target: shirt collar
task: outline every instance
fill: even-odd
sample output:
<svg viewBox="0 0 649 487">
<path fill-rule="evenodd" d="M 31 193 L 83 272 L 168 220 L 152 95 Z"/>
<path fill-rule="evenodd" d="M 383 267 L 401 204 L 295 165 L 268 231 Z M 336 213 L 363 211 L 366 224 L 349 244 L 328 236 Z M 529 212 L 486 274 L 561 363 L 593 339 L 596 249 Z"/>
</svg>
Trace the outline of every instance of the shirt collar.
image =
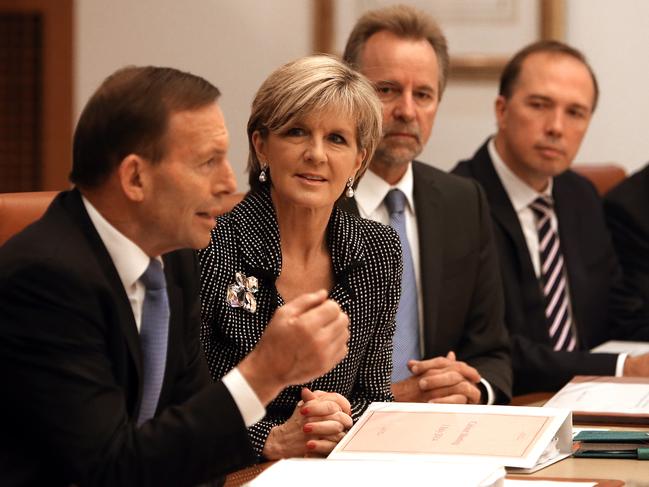
<svg viewBox="0 0 649 487">
<path fill-rule="evenodd" d="M 495 144 L 495 138 L 492 137 L 488 144 L 488 150 L 495 169 L 505 189 L 516 212 L 526 209 L 534 201 L 540 196 L 544 196 L 552 199 L 553 178 L 551 178 L 545 190 L 540 193 L 535 190 L 522 180 L 507 166 L 498 153 Z"/>
<path fill-rule="evenodd" d="M 92 222 L 107 250 L 111 258 L 125 289 L 128 290 L 134 285 L 146 270 L 150 262 L 150 258 L 139 246 L 129 239 L 108 222 L 94 206 L 82 195 L 82 200 L 88 214 Z M 158 257 L 157 258 L 162 264 L 162 259 Z"/>
<path fill-rule="evenodd" d="M 414 214 L 413 179 L 412 164 L 409 163 L 406 171 L 402 178 L 396 185 L 392 186 L 375 173 L 368 169 L 360 181 L 356 190 L 355 199 L 362 215 L 369 215 L 374 214 L 383 203 L 384 198 L 391 189 L 398 188 L 405 194 L 408 206 L 412 214 Z"/>
</svg>

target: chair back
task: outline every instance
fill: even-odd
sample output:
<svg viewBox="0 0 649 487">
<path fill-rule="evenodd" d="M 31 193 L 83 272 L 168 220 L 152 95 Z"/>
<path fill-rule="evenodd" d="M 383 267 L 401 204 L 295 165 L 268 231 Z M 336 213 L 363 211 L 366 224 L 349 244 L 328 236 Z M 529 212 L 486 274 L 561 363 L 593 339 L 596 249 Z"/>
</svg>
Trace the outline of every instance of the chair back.
<svg viewBox="0 0 649 487">
<path fill-rule="evenodd" d="M 604 164 L 574 164 L 571 169 L 590 180 L 597 190 L 600 196 L 602 196 L 615 186 L 621 182 L 626 178 L 626 172 L 623 167 L 612 163 Z"/>
<path fill-rule="evenodd" d="M 45 191 L 41 192 L 0 193 L 0 245 L 2 245 L 11 237 L 42 216 L 49 205 L 58 192 L 55 191 Z"/>
<path fill-rule="evenodd" d="M 11 237 L 22 230 L 31 223 L 41 217 L 58 192 L 54 191 L 45 191 L 41 192 L 0 193 L 0 245 L 4 244 Z M 245 195 L 241 193 L 235 193 L 226 197 L 223 209 L 224 212 L 230 211 L 234 206 L 242 200 Z"/>
</svg>

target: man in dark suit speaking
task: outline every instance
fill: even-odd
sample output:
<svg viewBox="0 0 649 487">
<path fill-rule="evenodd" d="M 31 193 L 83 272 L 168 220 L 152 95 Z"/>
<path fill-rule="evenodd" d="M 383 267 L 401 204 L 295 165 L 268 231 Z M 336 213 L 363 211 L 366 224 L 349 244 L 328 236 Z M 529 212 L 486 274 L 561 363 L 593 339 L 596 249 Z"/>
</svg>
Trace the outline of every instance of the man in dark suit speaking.
<svg viewBox="0 0 649 487">
<path fill-rule="evenodd" d="M 459 163 L 453 172 L 476 179 L 485 189 L 490 205 L 499 252 L 506 297 L 506 322 L 511 336 L 515 394 L 537 391 L 555 391 L 576 375 L 649 375 L 649 356 L 631 357 L 626 355 L 589 353 L 590 349 L 608 339 L 648 339 L 649 321 L 638 300 L 623 287 L 620 270 L 605 222 L 601 202 L 592 184 L 569 169 L 585 134 L 597 103 L 598 91 L 595 75 L 581 52 L 565 44 L 554 41 L 540 41 L 524 48 L 514 55 L 503 70 L 495 108 L 498 130 L 470 159 Z"/>
<path fill-rule="evenodd" d="M 372 81 L 383 104 L 384 134 L 367 172 L 359 184 L 354 198 L 342 202 L 341 206 L 363 217 L 392 225 L 400 236 L 404 253 L 404 271 L 394 344 L 393 393 L 398 401 L 478 403 L 508 402 L 511 394 L 511 369 L 508 338 L 503 321 L 502 289 L 486 199 L 478 185 L 414 160 L 428 140 L 446 81 L 449 60 L 445 38 L 434 20 L 422 12 L 407 6 L 394 6 L 368 12 L 359 19 L 348 40 L 343 58 Z"/>
<path fill-rule="evenodd" d="M 196 260 L 193 249 L 208 245 L 214 220 L 235 184 L 227 157 L 228 133 L 217 100 L 220 92 L 204 79 L 169 68 L 129 67 L 108 77 L 87 103 L 75 130 L 72 180 L 76 188 L 59 194 L 41 219 L 0 247 L 0 378 L 5 392 L 0 407 L 4 420 L 0 435 L 0 484 L 5 485 L 194 485 L 217 477 L 254 459 L 245 428 L 264 417 L 264 406 L 286 385 L 305 382 L 328 371 L 345 356 L 349 321 L 334 302 L 327 300 L 325 291 L 300 296 L 277 311 L 255 350 L 218 383 L 212 383 L 199 344 L 200 309 Z M 334 414 L 328 401 L 310 406 L 310 417 Z"/>
</svg>

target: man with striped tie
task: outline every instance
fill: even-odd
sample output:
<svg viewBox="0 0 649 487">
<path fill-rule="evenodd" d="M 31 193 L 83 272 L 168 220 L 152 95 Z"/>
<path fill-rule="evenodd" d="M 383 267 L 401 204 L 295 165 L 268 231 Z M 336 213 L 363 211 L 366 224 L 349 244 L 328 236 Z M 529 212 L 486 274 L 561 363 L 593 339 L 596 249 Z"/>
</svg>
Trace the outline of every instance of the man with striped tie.
<svg viewBox="0 0 649 487">
<path fill-rule="evenodd" d="M 513 345 L 514 393 L 557 390 L 575 375 L 649 375 L 649 355 L 634 358 L 621 354 L 590 354 L 590 349 L 608 339 L 649 339 L 649 321 L 638 300 L 623 287 L 620 270 L 604 220 L 600 200 L 592 184 L 569 169 L 587 129 L 598 100 L 598 87 L 594 73 L 581 52 L 565 44 L 554 41 L 540 41 L 526 47 L 514 55 L 503 70 L 495 106 L 498 130 L 476 153 L 472 159 L 460 162 L 453 172 L 476 179 L 487 193 L 498 244 L 506 298 L 506 319 Z"/>
</svg>

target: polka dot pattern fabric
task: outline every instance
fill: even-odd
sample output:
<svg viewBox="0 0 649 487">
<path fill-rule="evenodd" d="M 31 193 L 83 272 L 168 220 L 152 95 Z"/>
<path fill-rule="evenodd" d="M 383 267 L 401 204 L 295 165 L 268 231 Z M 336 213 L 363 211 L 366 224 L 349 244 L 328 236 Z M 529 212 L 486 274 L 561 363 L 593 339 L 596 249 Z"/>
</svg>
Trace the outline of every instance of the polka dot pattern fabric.
<svg viewBox="0 0 649 487">
<path fill-rule="evenodd" d="M 358 419 L 372 401 L 391 401 L 390 383 L 392 360 L 392 340 L 395 328 L 395 317 L 399 299 L 402 268 L 401 248 L 398 236 L 391 228 L 368 220 L 363 220 L 335 208 L 329 221 L 327 238 L 332 260 L 335 283 L 330 295 L 350 317 L 349 353 L 334 369 L 310 383 L 286 388 L 267 407 L 267 416 L 249 429 L 251 442 L 260 456 L 271 427 L 284 423 L 289 418 L 299 400 L 302 387 L 340 393 L 351 402 L 353 420 Z M 201 337 L 211 373 L 215 380 L 219 379 L 252 351 L 276 310 L 283 302 L 274 285 L 281 271 L 280 237 L 275 212 L 267 189 L 249 195 L 228 214 L 219 217 L 208 247 L 200 252 L 202 315 Z M 236 271 L 258 278 L 258 289 L 255 295 L 258 310 L 254 313 L 229 305 L 226 300 L 228 286 L 234 283 Z"/>
</svg>

